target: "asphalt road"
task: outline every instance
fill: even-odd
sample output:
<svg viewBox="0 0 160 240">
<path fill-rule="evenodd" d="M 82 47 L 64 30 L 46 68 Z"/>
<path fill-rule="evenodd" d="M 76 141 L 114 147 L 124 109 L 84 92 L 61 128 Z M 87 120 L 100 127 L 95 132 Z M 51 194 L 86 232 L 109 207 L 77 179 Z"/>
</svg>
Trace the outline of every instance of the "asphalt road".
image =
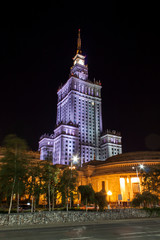
<svg viewBox="0 0 160 240">
<path fill-rule="evenodd" d="M 110 222 L 109 223 L 82 225 L 70 226 L 46 227 L 48 226 L 30 228 L 22 229 L 14 230 L 16 229 L 10 229 L 0 230 L 0 239 L 5 240 L 11 240 L 9 239 L 16 240 L 99 240 L 103 239 L 112 240 L 132 240 L 136 239 L 145 240 L 156 240 L 160 239 L 160 219 L 141 219 L 136 220 L 125 220 Z"/>
</svg>

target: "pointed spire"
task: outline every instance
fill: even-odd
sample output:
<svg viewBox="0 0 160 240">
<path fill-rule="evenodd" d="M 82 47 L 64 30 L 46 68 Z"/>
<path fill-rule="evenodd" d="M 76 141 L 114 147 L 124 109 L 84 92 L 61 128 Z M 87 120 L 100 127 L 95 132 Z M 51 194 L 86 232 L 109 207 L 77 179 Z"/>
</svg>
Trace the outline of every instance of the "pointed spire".
<svg viewBox="0 0 160 240">
<path fill-rule="evenodd" d="M 77 53 L 81 53 L 82 52 L 81 49 L 81 40 L 80 33 L 80 29 L 78 29 L 78 33 L 77 46 Z"/>
</svg>

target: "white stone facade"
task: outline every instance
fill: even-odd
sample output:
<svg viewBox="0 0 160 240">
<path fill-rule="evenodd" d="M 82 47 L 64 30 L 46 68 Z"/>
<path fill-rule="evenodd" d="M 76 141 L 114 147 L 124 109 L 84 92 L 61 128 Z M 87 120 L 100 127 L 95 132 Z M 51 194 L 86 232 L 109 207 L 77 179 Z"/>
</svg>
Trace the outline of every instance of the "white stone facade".
<svg viewBox="0 0 160 240">
<path fill-rule="evenodd" d="M 121 154 L 122 152 L 122 144 L 121 140 L 122 138 L 120 133 L 113 130 L 111 131 L 107 130 L 106 133 L 104 133 L 101 137 L 101 160 L 105 160 L 110 157 L 116 155 Z"/>
<path fill-rule="evenodd" d="M 75 154 L 77 155 L 82 163 L 90 161 L 95 159 L 98 160 L 104 160 L 113 154 L 112 148 L 117 149 L 117 154 L 122 152 L 122 144 L 113 141 L 112 144 L 109 140 L 110 136 L 105 137 L 103 136 L 101 137 L 103 129 L 102 128 L 102 108 L 101 89 L 102 87 L 100 81 L 96 81 L 92 82 L 88 80 L 88 67 L 85 63 L 85 57 L 81 53 L 81 48 L 80 43 L 77 48 L 77 52 L 73 60 L 73 65 L 70 71 L 70 76 L 68 80 L 64 85 L 60 87 L 57 93 L 58 97 L 56 127 L 54 131 L 54 138 L 52 134 L 51 138 L 42 137 L 39 143 L 39 148 L 41 152 L 41 159 L 44 159 L 44 156 L 46 156 L 46 152 L 52 152 L 53 158 L 53 164 L 68 164 Z M 106 139 L 108 139 L 106 144 Z"/>
</svg>

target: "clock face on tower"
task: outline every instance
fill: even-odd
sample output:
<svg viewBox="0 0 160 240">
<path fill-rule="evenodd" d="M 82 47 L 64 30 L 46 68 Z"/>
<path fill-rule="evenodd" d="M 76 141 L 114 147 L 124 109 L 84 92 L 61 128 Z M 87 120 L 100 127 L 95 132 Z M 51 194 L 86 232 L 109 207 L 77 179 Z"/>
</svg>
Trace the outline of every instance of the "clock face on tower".
<svg viewBox="0 0 160 240">
<path fill-rule="evenodd" d="M 84 60 L 80 59 L 76 59 L 78 60 L 77 63 L 81 64 L 79 65 L 84 65 Z"/>
<path fill-rule="evenodd" d="M 84 67 L 84 60 L 80 58 L 76 58 L 74 62 L 74 65 L 77 64 L 83 65 Z"/>
</svg>

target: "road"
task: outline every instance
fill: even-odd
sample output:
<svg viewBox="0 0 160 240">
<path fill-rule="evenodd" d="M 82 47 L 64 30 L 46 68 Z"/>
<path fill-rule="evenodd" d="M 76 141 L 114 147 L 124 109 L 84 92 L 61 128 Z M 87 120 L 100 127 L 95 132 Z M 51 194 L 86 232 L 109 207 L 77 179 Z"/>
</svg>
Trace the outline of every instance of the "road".
<svg viewBox="0 0 160 240">
<path fill-rule="evenodd" d="M 59 226 L 46 227 L 48 226 L 30 228 L 26 229 L 10 229 L 0 230 L 0 239 L 5 240 L 11 240 L 9 239 L 16 240 L 99 240 L 103 239 L 110 240 L 132 240 L 136 239 L 145 240 L 156 240 L 160 239 L 160 218 L 156 219 L 157 218 L 153 219 L 121 220 L 107 223 L 97 224 L 86 224 L 79 226 L 78 225 L 74 226 Z"/>
</svg>

